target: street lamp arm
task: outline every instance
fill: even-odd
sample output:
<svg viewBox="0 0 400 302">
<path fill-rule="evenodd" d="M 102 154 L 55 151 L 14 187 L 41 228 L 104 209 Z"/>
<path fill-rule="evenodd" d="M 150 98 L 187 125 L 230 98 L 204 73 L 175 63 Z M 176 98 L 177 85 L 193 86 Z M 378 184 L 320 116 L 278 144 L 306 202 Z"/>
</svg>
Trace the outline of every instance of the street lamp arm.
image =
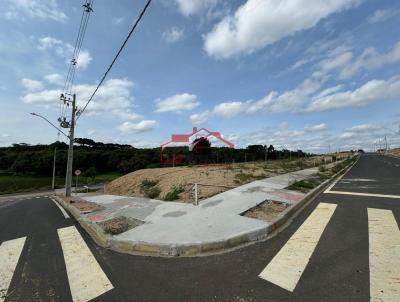
<svg viewBox="0 0 400 302">
<path fill-rule="evenodd" d="M 63 135 L 69 139 L 69 136 L 66 134 L 60 129 L 48 120 L 48 119 L 41 115 L 34 113 L 30 113 L 31 115 L 36 116 L 37 116 L 43 119 L 58 131 L 63 134 Z"/>
</svg>

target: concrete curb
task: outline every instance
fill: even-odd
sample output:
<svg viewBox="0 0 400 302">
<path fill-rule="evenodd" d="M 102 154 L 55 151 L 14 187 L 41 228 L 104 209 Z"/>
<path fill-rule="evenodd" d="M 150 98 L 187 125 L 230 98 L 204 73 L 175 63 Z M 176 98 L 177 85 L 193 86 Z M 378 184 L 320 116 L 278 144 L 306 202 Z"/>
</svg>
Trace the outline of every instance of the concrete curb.
<svg viewBox="0 0 400 302">
<path fill-rule="evenodd" d="M 74 207 L 67 203 L 61 198 L 56 195 L 53 196 L 59 204 L 72 215 L 75 219 L 81 226 L 99 246 L 106 248 L 110 248 L 110 242 L 109 235 L 105 234 L 102 228 L 95 223 L 94 223 L 82 216 L 80 211 Z"/>
<path fill-rule="evenodd" d="M 285 228 L 283 226 L 289 224 L 286 222 L 293 220 L 311 201 L 325 190 L 326 188 L 340 177 L 345 174 L 357 163 L 358 159 L 350 165 L 345 167 L 341 170 L 335 174 L 329 179 L 326 180 L 317 187 L 312 190 L 308 193 L 306 195 L 301 201 L 291 207 L 288 208 L 284 211 L 274 220 L 272 222 L 268 227 L 269 234 L 276 233 L 281 231 Z"/>
<path fill-rule="evenodd" d="M 218 241 L 208 242 L 186 245 L 154 245 L 143 242 L 136 242 L 116 240 L 104 232 L 101 227 L 82 216 L 79 210 L 78 210 L 60 198 L 56 196 L 57 201 L 73 216 L 98 245 L 112 250 L 116 252 L 147 256 L 168 257 L 179 257 L 204 256 L 227 252 L 261 241 L 268 239 L 285 228 L 289 224 L 288 222 L 292 220 L 318 195 L 330 184 L 334 182 L 339 176 L 347 172 L 357 161 L 351 165 L 347 166 L 340 171 L 305 195 L 305 197 L 298 203 L 288 208 L 266 227 L 249 232 L 230 238 Z"/>
</svg>

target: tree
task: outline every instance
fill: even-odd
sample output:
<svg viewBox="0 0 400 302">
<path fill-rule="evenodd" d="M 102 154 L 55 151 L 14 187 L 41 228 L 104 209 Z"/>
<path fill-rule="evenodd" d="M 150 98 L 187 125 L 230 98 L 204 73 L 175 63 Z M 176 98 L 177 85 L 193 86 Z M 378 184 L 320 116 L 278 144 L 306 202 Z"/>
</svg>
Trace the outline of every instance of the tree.
<svg viewBox="0 0 400 302">
<path fill-rule="evenodd" d="M 83 173 L 83 174 L 84 177 L 91 178 L 93 182 L 94 181 L 97 174 L 97 169 L 93 166 L 89 168 Z"/>
<path fill-rule="evenodd" d="M 83 146 L 93 147 L 96 143 L 94 140 L 86 138 L 75 138 L 74 141 L 76 143 Z"/>
</svg>

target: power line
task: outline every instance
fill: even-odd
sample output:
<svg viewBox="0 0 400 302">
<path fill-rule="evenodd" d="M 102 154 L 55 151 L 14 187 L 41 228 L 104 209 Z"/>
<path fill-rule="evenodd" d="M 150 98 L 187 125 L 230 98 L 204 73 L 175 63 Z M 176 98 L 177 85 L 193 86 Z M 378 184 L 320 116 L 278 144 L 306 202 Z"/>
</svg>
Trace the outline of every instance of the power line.
<svg viewBox="0 0 400 302">
<path fill-rule="evenodd" d="M 100 81 L 96 88 L 83 108 L 79 113 L 77 120 L 82 115 L 102 84 L 107 76 L 109 72 L 112 68 L 117 59 L 124 48 L 129 39 L 136 28 L 146 11 L 152 0 L 148 0 L 146 4 L 140 14 L 123 43 L 106 71 Z"/>
<path fill-rule="evenodd" d="M 75 77 L 77 65 L 87 27 L 90 15 L 93 10 L 92 7 L 95 0 L 85 0 L 84 4 L 82 5 L 83 9 L 77 36 L 76 39 L 72 56 L 69 67 L 60 99 L 60 119 L 66 119 L 66 113 L 69 101 L 67 103 L 68 97 L 65 95 L 71 95 Z"/>
</svg>

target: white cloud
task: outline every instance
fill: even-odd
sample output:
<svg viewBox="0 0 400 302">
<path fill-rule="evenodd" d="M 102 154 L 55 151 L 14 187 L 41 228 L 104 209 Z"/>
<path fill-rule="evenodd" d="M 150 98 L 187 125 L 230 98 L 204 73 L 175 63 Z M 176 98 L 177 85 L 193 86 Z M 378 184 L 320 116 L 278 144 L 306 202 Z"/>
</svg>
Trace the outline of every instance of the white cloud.
<svg viewBox="0 0 400 302">
<path fill-rule="evenodd" d="M 44 78 L 48 83 L 53 84 L 60 86 L 64 84 L 64 76 L 61 75 L 57 73 L 53 73 L 53 74 L 46 75 Z"/>
<path fill-rule="evenodd" d="M 382 126 L 381 126 L 374 124 L 360 124 L 362 125 L 357 125 L 350 128 L 348 128 L 344 131 L 349 132 L 357 132 L 355 133 L 369 132 L 381 130 L 383 129 Z"/>
<path fill-rule="evenodd" d="M 43 89 L 43 85 L 42 82 L 34 80 L 29 79 L 27 78 L 23 78 L 21 81 L 22 84 L 28 91 L 33 92 L 38 91 Z"/>
<path fill-rule="evenodd" d="M 382 9 L 375 11 L 373 14 L 368 17 L 368 22 L 371 23 L 376 23 L 385 21 L 395 16 L 400 14 L 400 10 L 388 9 Z"/>
<path fill-rule="evenodd" d="M 143 120 L 138 123 L 126 122 L 125 122 L 119 126 L 119 130 L 124 133 L 126 134 L 133 133 L 139 133 L 149 131 L 154 129 L 157 124 L 157 122 L 153 120 Z"/>
<path fill-rule="evenodd" d="M 355 60 L 353 60 L 344 65 L 340 72 L 340 79 L 348 79 L 359 71 L 364 69 L 371 70 L 377 69 L 385 65 L 395 63 L 400 61 L 400 42 L 398 42 L 390 52 L 381 54 L 377 52 L 374 48 L 369 48 L 365 49 L 361 55 Z"/>
<path fill-rule="evenodd" d="M 328 0 L 324 1 L 316 0 L 283 0 L 279 1 L 269 0 L 247 0 L 247 2 L 238 8 L 234 14 L 226 17 L 215 26 L 212 31 L 206 34 L 204 38 L 204 48 L 208 55 L 217 58 L 227 58 L 243 54 L 248 54 L 278 41 L 299 31 L 308 29 L 314 26 L 322 19 L 333 13 L 349 8 L 358 4 L 360 0 Z"/>
<path fill-rule="evenodd" d="M 119 126 L 119 130 L 124 133 L 137 133 L 147 131 L 153 129 L 157 123 L 156 121 L 143 119 L 143 116 L 133 112 L 134 104 L 134 98 L 130 93 L 134 83 L 126 79 L 109 79 L 101 86 L 92 102 L 90 103 L 85 112 L 85 116 L 101 115 L 109 117 L 113 116 L 124 122 Z M 59 98 L 61 93 L 61 89 L 45 89 L 40 91 L 32 91 L 21 97 L 23 102 L 30 104 L 42 106 L 56 110 L 59 105 Z M 77 102 L 78 108 L 82 108 L 96 87 L 96 85 L 79 84 L 74 87 L 77 95 Z"/>
<path fill-rule="evenodd" d="M 169 43 L 174 43 L 180 41 L 184 36 L 184 30 L 176 27 L 173 27 L 163 32 L 162 36 L 165 41 Z"/>
<path fill-rule="evenodd" d="M 60 57 L 65 59 L 67 64 L 70 64 L 74 51 L 74 47 L 70 44 L 49 36 L 48 36 L 38 39 L 38 49 L 44 52 L 54 51 L 56 55 Z M 92 60 L 92 57 L 90 53 L 87 49 L 81 49 L 77 62 L 77 68 L 85 70 L 88 66 Z"/>
<path fill-rule="evenodd" d="M 236 116 L 245 111 L 247 107 L 247 104 L 242 102 L 224 102 L 226 103 L 221 103 L 215 106 L 213 112 L 216 115 L 226 118 L 231 118 Z"/>
<path fill-rule="evenodd" d="M 38 49 L 44 51 L 48 49 L 51 49 L 59 45 L 63 45 L 63 43 L 62 41 L 52 37 L 48 36 L 46 37 L 40 38 L 39 41 Z"/>
<path fill-rule="evenodd" d="M 295 112 L 299 110 L 305 103 L 311 95 L 318 91 L 322 84 L 321 82 L 313 80 L 307 79 L 297 87 L 291 90 L 289 90 L 280 94 L 274 91 L 271 92 L 267 95 L 261 99 L 255 102 L 250 103 L 246 113 L 255 113 L 261 111 L 259 110 L 274 112 L 281 112 L 290 111 Z"/>
<path fill-rule="evenodd" d="M 112 22 L 114 25 L 118 25 L 122 24 L 125 20 L 125 17 L 116 17 L 118 18 L 114 18 L 113 17 Z"/>
<path fill-rule="evenodd" d="M 386 134 L 391 140 L 392 134 L 386 132 L 383 126 L 372 124 L 359 124 L 361 125 L 356 125 L 352 127 L 345 129 L 338 137 L 340 144 L 348 144 L 352 145 L 356 149 L 361 148 L 370 149 L 371 145 L 375 144 L 376 140 L 381 138 Z"/>
<path fill-rule="evenodd" d="M 279 129 L 282 130 L 286 130 L 290 127 L 289 126 L 288 122 L 283 122 L 279 124 Z"/>
<path fill-rule="evenodd" d="M 45 20 L 49 19 L 51 20 L 64 22 L 68 19 L 67 15 L 62 11 L 58 4 L 58 0 L 5 0 L 8 6 L 4 15 L 6 19 L 13 20 L 23 20 L 24 16 L 28 16 L 34 19 Z"/>
<path fill-rule="evenodd" d="M 137 120 L 142 117 L 132 111 L 134 104 L 134 98 L 131 94 L 132 82 L 126 79 L 109 79 L 101 86 L 93 100 L 87 108 L 85 114 L 91 115 L 104 114 L 110 115 L 111 114 L 125 120 Z M 53 108 L 58 108 L 61 89 L 52 89 L 54 90 L 45 89 L 45 90 L 28 93 L 21 97 L 22 101 L 26 103 Z M 78 107 L 82 108 L 96 87 L 96 85 L 79 84 L 75 86 L 75 90 L 78 97 L 77 99 Z"/>
<path fill-rule="evenodd" d="M 350 107 L 359 107 L 367 105 L 374 102 L 382 101 L 396 97 L 400 97 L 400 77 L 394 77 L 388 80 L 372 80 L 364 84 L 364 85 L 353 91 L 336 92 L 325 96 L 314 98 L 311 103 L 306 109 L 307 112 L 327 111 Z"/>
<path fill-rule="evenodd" d="M 77 68 L 80 68 L 84 70 L 86 69 L 92 60 L 92 58 L 88 50 L 84 49 L 80 52 L 77 62 Z"/>
<path fill-rule="evenodd" d="M 324 123 L 320 123 L 322 124 L 310 125 L 306 125 L 304 128 L 305 132 L 319 132 L 324 131 L 328 129 L 328 126 Z"/>
<path fill-rule="evenodd" d="M 175 0 L 176 5 L 177 5 L 179 10 L 183 15 L 187 17 L 192 15 L 196 15 L 201 13 L 207 10 L 214 8 L 217 4 L 219 0 Z"/>
<path fill-rule="evenodd" d="M 175 112 L 179 113 L 179 112 L 191 110 L 197 107 L 200 103 L 197 99 L 197 96 L 193 94 L 183 93 L 184 94 L 179 94 L 168 97 L 164 99 L 159 99 L 155 100 L 156 110 L 156 112 Z"/>
<path fill-rule="evenodd" d="M 318 72 L 322 73 L 319 75 L 323 75 L 328 73 L 339 68 L 346 66 L 350 63 L 353 58 L 353 54 L 350 52 L 343 52 L 345 53 L 341 53 L 334 57 L 327 58 L 319 62 L 319 68 Z"/>
<path fill-rule="evenodd" d="M 240 114 L 252 114 L 264 111 L 273 112 L 288 112 L 286 111 L 297 112 L 302 108 L 311 96 L 313 94 L 321 87 L 322 83 L 314 80 L 306 79 L 304 82 L 294 89 L 286 91 L 280 94 L 275 91 L 269 93 L 258 101 L 250 100 L 244 102 L 238 101 L 221 103 L 217 105 L 210 111 L 206 111 L 202 113 L 194 114 L 190 117 L 191 121 L 196 124 L 205 122 L 210 118 L 216 116 L 227 118 L 232 118 Z"/>
<path fill-rule="evenodd" d="M 190 121 L 195 125 L 198 125 L 206 123 L 208 120 L 212 115 L 213 114 L 209 111 L 205 111 L 201 113 L 192 114 L 190 117 Z"/>
</svg>

